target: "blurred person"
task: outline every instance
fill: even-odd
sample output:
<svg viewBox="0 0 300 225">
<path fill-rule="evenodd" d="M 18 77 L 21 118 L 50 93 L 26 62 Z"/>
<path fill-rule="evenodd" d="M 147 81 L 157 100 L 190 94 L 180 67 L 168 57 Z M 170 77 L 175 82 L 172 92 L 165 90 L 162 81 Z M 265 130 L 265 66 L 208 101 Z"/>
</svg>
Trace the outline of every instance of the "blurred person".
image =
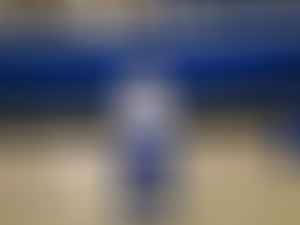
<svg viewBox="0 0 300 225">
<path fill-rule="evenodd" d="M 115 112 L 113 118 L 115 123 L 114 128 L 118 133 L 114 136 L 115 141 L 119 144 L 117 148 L 121 150 L 121 160 L 124 182 L 127 188 L 126 206 L 130 221 L 134 221 L 138 224 L 160 224 L 165 221 L 171 205 L 170 194 L 174 189 L 177 177 L 176 173 L 179 154 L 178 115 L 178 106 L 176 102 L 175 91 L 164 81 L 157 76 L 143 76 L 142 73 L 140 77 L 129 78 L 120 85 L 115 98 Z"/>
</svg>

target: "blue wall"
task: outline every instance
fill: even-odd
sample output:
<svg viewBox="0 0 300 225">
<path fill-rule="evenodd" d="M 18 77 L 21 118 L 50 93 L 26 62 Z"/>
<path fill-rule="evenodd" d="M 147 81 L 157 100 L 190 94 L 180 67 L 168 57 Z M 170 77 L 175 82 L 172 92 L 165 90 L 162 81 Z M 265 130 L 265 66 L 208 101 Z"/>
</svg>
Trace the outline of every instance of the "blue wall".
<svg viewBox="0 0 300 225">
<path fill-rule="evenodd" d="M 300 45 L 297 38 L 287 37 L 276 39 L 263 35 L 258 38 L 234 33 L 218 39 L 203 38 L 200 34 L 187 35 L 189 34 L 179 35 L 169 32 L 169 34 L 160 34 L 153 37 L 148 34 L 140 34 L 130 43 L 115 46 L 107 41 L 101 40 L 92 48 L 81 47 L 77 42 L 72 42 L 65 38 L 47 40 L 47 35 L 42 38 L 31 37 L 26 39 L 22 38 L 2 40 L 0 46 L 0 113 L 23 113 L 61 111 L 93 111 L 104 95 L 102 95 L 115 81 L 122 78 L 128 64 L 143 61 L 151 61 L 153 65 L 158 64 L 168 76 L 179 82 L 193 104 L 203 106 L 212 104 L 221 105 L 240 104 L 249 105 L 284 104 L 297 105 L 300 97 Z"/>
</svg>

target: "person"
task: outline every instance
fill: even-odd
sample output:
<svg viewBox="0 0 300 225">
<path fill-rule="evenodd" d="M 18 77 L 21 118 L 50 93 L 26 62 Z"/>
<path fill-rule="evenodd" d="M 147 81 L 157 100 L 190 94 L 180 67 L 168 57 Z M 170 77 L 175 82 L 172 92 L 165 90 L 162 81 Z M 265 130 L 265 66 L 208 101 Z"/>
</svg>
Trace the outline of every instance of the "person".
<svg viewBox="0 0 300 225">
<path fill-rule="evenodd" d="M 176 110 L 176 98 L 172 89 L 167 85 L 165 81 L 155 78 L 149 78 L 145 79 L 140 79 L 126 80 L 119 88 L 116 96 L 114 117 L 115 125 L 114 127 L 118 134 L 114 137 L 119 144 L 118 148 L 121 149 L 122 166 L 128 195 L 126 206 L 129 211 L 130 218 L 134 220 L 138 223 L 158 224 L 166 214 L 168 206 L 168 194 L 174 183 L 176 175 L 176 162 L 178 147 L 176 135 L 177 127 Z"/>
</svg>

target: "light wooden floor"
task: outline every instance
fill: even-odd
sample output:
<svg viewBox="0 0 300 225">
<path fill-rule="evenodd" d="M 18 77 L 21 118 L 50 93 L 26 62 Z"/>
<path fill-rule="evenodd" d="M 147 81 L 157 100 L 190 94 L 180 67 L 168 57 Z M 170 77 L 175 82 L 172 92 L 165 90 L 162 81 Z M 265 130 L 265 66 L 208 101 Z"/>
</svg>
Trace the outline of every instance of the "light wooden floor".
<svg viewBox="0 0 300 225">
<path fill-rule="evenodd" d="M 92 121 L 67 121 L 57 121 L 38 123 L 2 123 L 0 131 L 1 138 L 0 145 L 1 150 L 0 169 L 0 225 L 115 225 L 113 221 L 118 216 L 117 203 L 122 194 L 118 188 L 116 172 L 117 166 L 112 154 L 106 148 L 96 125 L 92 125 Z M 194 131 L 195 137 L 190 149 L 186 151 L 186 159 L 183 163 L 184 182 L 186 187 L 182 193 L 183 198 L 176 202 L 182 206 L 182 215 L 185 215 L 185 224 L 190 225 L 291 225 L 300 224 L 300 176 L 289 168 L 286 162 L 287 156 L 273 153 L 271 146 L 265 141 L 261 132 L 259 120 L 244 119 L 231 121 L 227 119 L 223 120 L 201 121 Z"/>
</svg>

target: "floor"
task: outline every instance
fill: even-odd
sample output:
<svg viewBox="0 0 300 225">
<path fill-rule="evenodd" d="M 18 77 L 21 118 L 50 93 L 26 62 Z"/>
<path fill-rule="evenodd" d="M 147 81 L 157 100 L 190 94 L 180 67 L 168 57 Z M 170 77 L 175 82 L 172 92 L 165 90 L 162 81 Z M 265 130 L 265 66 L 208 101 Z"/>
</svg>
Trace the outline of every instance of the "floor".
<svg viewBox="0 0 300 225">
<path fill-rule="evenodd" d="M 105 126 L 92 120 L 73 119 L 67 120 L 61 119 L 49 121 L 20 121 L 2 122 L 0 128 L 0 147 L 1 151 L 0 166 L 0 224 L 7 225 L 111 225 L 119 224 L 122 208 L 120 203 L 124 197 L 123 189 L 120 185 L 118 173 L 120 169 L 113 152 L 105 142 L 103 133 Z M 185 159 L 181 161 L 182 183 L 184 187 L 178 195 L 174 202 L 180 212 L 175 214 L 189 225 L 265 225 L 300 224 L 300 180 L 299 171 L 295 171 L 289 156 L 276 150 L 278 146 L 274 140 L 267 141 L 262 132 L 263 122 L 254 115 L 237 117 L 230 116 L 210 119 L 204 118 L 200 119 L 192 129 L 189 145 L 185 150 Z M 169 216 L 165 224 L 176 224 L 173 220 L 180 221 Z"/>
</svg>

